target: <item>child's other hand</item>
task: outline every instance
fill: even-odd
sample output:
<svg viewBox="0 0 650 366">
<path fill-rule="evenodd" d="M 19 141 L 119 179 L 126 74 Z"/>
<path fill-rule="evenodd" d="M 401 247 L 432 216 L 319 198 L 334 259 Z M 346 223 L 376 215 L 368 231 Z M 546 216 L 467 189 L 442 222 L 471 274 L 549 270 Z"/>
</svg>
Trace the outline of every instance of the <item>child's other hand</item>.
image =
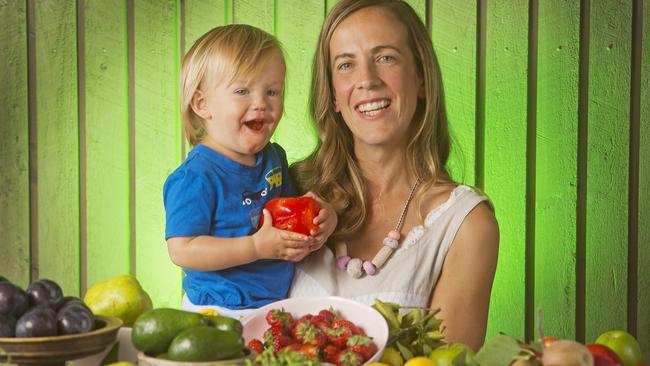
<svg viewBox="0 0 650 366">
<path fill-rule="evenodd" d="M 266 208 L 263 211 L 264 218 L 264 222 L 262 226 L 256 233 L 252 235 L 254 248 L 259 259 L 280 259 L 290 261 L 299 261 L 309 254 L 309 247 L 314 244 L 316 239 L 306 235 L 285 230 L 278 229 L 272 226 L 272 218 L 270 213 Z"/>
<path fill-rule="evenodd" d="M 311 191 L 304 194 L 314 199 L 320 204 L 321 208 L 317 217 L 314 218 L 313 223 L 319 226 L 318 228 L 311 231 L 311 236 L 316 240 L 310 247 L 310 251 L 318 250 L 324 244 L 335 229 L 338 221 L 336 213 L 332 207 L 332 206 L 325 202 L 319 197 Z"/>
</svg>

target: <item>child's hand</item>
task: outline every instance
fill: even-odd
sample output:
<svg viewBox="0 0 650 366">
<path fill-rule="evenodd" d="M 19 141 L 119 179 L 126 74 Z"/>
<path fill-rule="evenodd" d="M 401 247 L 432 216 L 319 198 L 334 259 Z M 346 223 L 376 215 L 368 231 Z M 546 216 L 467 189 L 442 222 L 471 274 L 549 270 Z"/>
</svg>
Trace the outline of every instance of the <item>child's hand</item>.
<svg viewBox="0 0 650 366">
<path fill-rule="evenodd" d="M 272 218 L 270 213 L 266 208 L 263 210 L 264 222 L 262 226 L 256 233 L 252 235 L 254 248 L 259 259 L 280 259 L 290 261 L 300 261 L 310 252 L 309 247 L 314 244 L 316 239 L 309 236 L 294 232 L 278 229 L 272 226 Z"/>
<path fill-rule="evenodd" d="M 315 194 L 310 191 L 304 194 L 316 200 L 320 204 L 321 208 L 317 217 L 314 218 L 313 223 L 320 227 L 311 231 L 311 236 L 314 237 L 315 241 L 310 247 L 311 252 L 317 250 L 324 244 L 335 229 L 338 221 L 336 213 L 332 207 L 332 206 L 325 202 Z"/>
</svg>

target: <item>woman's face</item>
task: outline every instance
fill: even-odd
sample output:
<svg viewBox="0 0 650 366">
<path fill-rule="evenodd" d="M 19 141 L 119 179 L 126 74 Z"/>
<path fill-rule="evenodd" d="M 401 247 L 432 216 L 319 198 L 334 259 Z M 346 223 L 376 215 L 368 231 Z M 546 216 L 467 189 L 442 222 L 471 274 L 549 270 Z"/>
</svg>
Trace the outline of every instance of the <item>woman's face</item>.
<svg viewBox="0 0 650 366">
<path fill-rule="evenodd" d="M 356 150 L 365 146 L 402 146 L 406 141 L 408 127 L 412 120 L 416 109 L 419 97 L 423 95 L 423 83 L 417 72 L 413 55 L 408 44 L 407 28 L 387 11 L 379 7 L 368 7 L 355 12 L 340 23 L 333 33 L 330 43 L 330 63 L 336 111 L 340 113 L 354 136 Z"/>
</svg>

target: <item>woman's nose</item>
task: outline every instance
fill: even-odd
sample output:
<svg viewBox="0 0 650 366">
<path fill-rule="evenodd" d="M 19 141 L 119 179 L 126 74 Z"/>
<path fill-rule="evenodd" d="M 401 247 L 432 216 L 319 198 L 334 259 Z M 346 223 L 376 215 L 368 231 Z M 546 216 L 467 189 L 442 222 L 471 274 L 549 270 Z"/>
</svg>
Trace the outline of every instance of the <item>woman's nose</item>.
<svg viewBox="0 0 650 366">
<path fill-rule="evenodd" d="M 380 84 L 379 78 L 376 71 L 377 71 L 372 63 L 364 65 L 359 66 L 359 76 L 357 84 L 357 88 L 362 89 L 369 89 L 375 87 Z"/>
</svg>

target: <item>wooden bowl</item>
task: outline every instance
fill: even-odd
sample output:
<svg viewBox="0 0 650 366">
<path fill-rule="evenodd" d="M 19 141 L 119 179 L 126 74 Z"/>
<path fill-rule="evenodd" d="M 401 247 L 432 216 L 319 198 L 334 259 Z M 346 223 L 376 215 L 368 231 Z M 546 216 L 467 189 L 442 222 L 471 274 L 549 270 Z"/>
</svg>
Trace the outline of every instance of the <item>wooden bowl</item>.
<svg viewBox="0 0 650 366">
<path fill-rule="evenodd" d="M 68 360 L 72 360 L 88 356 L 99 352 L 115 341 L 118 330 L 122 325 L 122 321 L 118 318 L 95 315 L 95 330 L 84 333 L 46 337 L 20 338 L 0 338 L 0 347 L 6 354 L 0 354 L 0 361 L 7 361 L 11 355 L 11 362 L 23 365 L 46 365 L 63 364 Z"/>
<path fill-rule="evenodd" d="M 246 359 L 253 359 L 256 355 L 245 347 L 244 349 L 244 357 L 233 359 L 229 359 L 216 361 L 194 362 L 173 361 L 169 360 L 160 359 L 148 356 L 141 352 L 138 355 L 138 365 L 141 366 L 234 366 L 243 365 Z"/>
</svg>

